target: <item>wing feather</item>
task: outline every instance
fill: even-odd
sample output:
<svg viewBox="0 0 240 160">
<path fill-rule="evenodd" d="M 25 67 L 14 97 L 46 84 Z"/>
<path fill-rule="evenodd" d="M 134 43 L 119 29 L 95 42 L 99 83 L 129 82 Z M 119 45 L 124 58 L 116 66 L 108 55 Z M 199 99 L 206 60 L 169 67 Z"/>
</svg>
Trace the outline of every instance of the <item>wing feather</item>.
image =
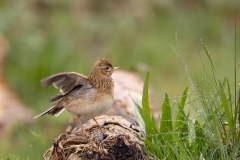
<svg viewBox="0 0 240 160">
<path fill-rule="evenodd" d="M 90 82 L 88 81 L 88 77 L 84 75 L 73 72 L 62 72 L 64 73 L 60 73 L 52 75 L 41 80 L 41 85 L 47 87 L 51 85 L 52 85 L 56 88 L 61 90 L 59 91 L 64 95 L 68 94 L 74 87 L 81 86 L 91 86 Z"/>
</svg>

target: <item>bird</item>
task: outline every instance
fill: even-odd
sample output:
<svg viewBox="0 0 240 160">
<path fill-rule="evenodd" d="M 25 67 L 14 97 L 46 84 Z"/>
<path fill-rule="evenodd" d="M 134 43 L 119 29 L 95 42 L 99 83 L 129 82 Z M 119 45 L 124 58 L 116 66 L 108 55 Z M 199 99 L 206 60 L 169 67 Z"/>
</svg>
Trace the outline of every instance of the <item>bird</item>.
<svg viewBox="0 0 240 160">
<path fill-rule="evenodd" d="M 120 67 L 114 67 L 111 63 L 106 60 L 99 58 L 94 64 L 89 75 L 87 76 L 74 72 L 66 72 L 54 74 L 50 76 L 45 78 L 40 81 L 42 86 L 47 87 L 53 85 L 55 88 L 60 90 L 60 94 L 58 94 L 50 98 L 49 97 L 49 102 L 53 102 L 57 101 L 57 103 L 53 105 L 49 108 L 43 112 L 35 116 L 34 119 L 36 119 L 42 116 L 47 114 L 55 116 L 59 116 L 65 109 L 69 112 L 77 117 L 82 133 L 86 135 L 82 122 L 90 119 L 94 119 L 94 120 L 100 128 L 102 133 L 104 133 L 95 118 L 107 112 L 111 108 L 113 104 L 114 94 L 114 84 L 113 80 L 111 76 L 114 71 Z"/>
</svg>

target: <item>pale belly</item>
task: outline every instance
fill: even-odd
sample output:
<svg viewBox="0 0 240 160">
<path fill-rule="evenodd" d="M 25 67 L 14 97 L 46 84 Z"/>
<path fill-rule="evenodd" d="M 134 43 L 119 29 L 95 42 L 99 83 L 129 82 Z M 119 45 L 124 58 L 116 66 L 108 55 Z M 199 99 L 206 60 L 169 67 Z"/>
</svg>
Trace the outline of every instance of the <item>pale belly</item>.
<svg viewBox="0 0 240 160">
<path fill-rule="evenodd" d="M 90 96 L 86 99 L 74 99 L 76 100 L 69 102 L 72 104 L 68 105 L 72 107 L 65 108 L 72 114 L 80 116 L 81 121 L 82 120 L 85 120 L 93 118 L 101 115 L 104 114 L 112 107 L 113 103 L 113 99 L 111 96 L 103 95 L 105 96 L 100 96 L 102 97 L 95 101 L 93 101 L 91 96 Z"/>
</svg>

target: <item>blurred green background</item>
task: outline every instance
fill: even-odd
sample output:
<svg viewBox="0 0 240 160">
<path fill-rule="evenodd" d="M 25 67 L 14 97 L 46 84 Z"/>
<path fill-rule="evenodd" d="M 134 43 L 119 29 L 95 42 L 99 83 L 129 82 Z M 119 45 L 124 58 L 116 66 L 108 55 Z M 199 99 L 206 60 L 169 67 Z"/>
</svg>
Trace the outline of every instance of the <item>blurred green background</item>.
<svg viewBox="0 0 240 160">
<path fill-rule="evenodd" d="M 93 64 L 99 57 L 107 59 L 117 66 L 124 70 L 137 72 L 143 79 L 148 69 L 150 73 L 150 86 L 154 88 L 156 97 L 149 97 L 157 100 L 160 106 L 165 91 L 171 96 L 180 95 L 186 86 L 190 86 L 183 64 L 174 51 L 175 50 L 184 57 L 190 76 L 204 77 L 204 69 L 199 55 L 203 55 L 203 63 L 208 66 L 209 62 L 204 54 L 200 39 L 202 39 L 210 53 L 220 78 L 227 76 L 234 87 L 234 57 L 235 39 L 234 27 L 236 14 L 237 26 L 237 62 L 240 62 L 239 52 L 240 0 L 233 1 L 185 0 L 181 1 L 175 0 L 162 1 L 150 0 L 80 0 L 72 0 L 68 1 L 62 0 L 27 0 L 23 1 L 9 0 L 0 0 L 0 33 L 7 39 L 10 49 L 6 62 L 4 75 L 11 87 L 19 96 L 25 105 L 36 114 L 42 111 L 51 105 L 46 99 L 59 92 L 53 88 L 41 88 L 39 80 L 56 72 L 73 71 L 88 74 Z M 8 136 L 1 140 L 0 151 L 0 159 L 40 159 L 43 154 L 51 145 L 52 139 L 57 137 L 59 133 L 63 132 L 68 123 L 70 114 L 64 113 L 58 119 L 48 116 L 35 120 L 33 127 L 18 123 L 8 131 Z"/>
</svg>

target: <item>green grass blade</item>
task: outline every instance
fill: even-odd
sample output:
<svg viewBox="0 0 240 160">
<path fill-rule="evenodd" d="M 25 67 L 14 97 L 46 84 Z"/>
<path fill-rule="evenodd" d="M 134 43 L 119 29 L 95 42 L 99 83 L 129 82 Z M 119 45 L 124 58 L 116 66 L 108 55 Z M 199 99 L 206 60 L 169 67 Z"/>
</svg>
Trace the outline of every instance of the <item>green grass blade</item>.
<svg viewBox="0 0 240 160">
<path fill-rule="evenodd" d="M 235 97 L 233 102 L 232 99 L 231 91 L 229 81 L 227 78 L 227 84 L 228 94 L 229 100 L 228 100 L 231 113 L 232 121 L 233 124 L 237 124 L 237 118 L 238 112 L 236 108 L 235 107 L 236 99 Z M 236 127 L 236 125 L 231 126 L 233 127 L 232 133 L 235 133 Z M 235 135 L 231 135 L 234 136 L 235 138 Z M 234 108 L 233 106 L 234 104 Z"/>
<path fill-rule="evenodd" d="M 149 72 L 147 72 L 147 73 L 144 84 L 143 91 L 142 102 L 143 110 L 143 114 L 144 118 L 146 121 L 150 121 L 151 117 L 150 119 L 150 110 L 148 96 L 148 90 L 149 76 Z"/>
<path fill-rule="evenodd" d="M 146 139 L 143 140 L 144 143 L 146 143 L 144 144 L 148 146 L 149 150 L 151 150 L 152 154 L 153 152 L 155 156 L 156 155 L 158 158 L 162 158 L 161 155 L 161 154 L 158 147 L 156 147 L 158 146 L 154 144 L 150 141 Z"/>
<path fill-rule="evenodd" d="M 145 123 L 145 130 L 147 135 L 151 135 L 159 133 L 158 132 L 158 131 L 156 127 L 155 123 L 152 119 L 150 113 L 150 109 L 148 97 L 148 89 L 149 77 L 149 73 L 148 71 L 145 79 L 143 90 L 142 103 L 142 111 L 143 119 Z M 150 137 L 149 137 L 147 138 L 152 138 Z"/>
<path fill-rule="evenodd" d="M 165 100 L 162 107 L 162 116 L 160 126 L 160 133 L 164 133 L 171 132 L 173 128 L 172 127 L 172 122 L 171 109 L 169 101 L 169 98 L 167 93 L 165 93 Z"/>
<path fill-rule="evenodd" d="M 184 91 L 179 105 L 179 110 L 181 108 L 183 111 L 183 107 L 184 108 L 187 97 L 188 87 L 186 87 Z"/>
<path fill-rule="evenodd" d="M 177 147 L 172 148 L 173 151 L 177 157 L 180 156 L 176 153 L 180 153 L 181 157 L 181 159 L 184 158 L 186 160 L 191 160 L 191 158 L 188 154 L 186 149 L 188 148 L 184 145 L 187 143 L 179 141 L 179 137 L 177 135 L 173 133 L 172 135 L 171 133 L 174 142 L 175 142 Z"/>
<path fill-rule="evenodd" d="M 130 96 L 136 107 L 135 106 L 134 111 L 135 117 L 138 123 L 141 128 L 145 129 L 145 125 L 143 118 L 143 111 L 142 107 L 137 104 L 133 99 L 131 96 Z M 143 131 L 147 132 L 145 130 Z"/>
<path fill-rule="evenodd" d="M 234 92 L 235 102 L 234 100 L 235 104 L 234 102 L 235 110 L 236 112 L 237 108 L 237 97 L 236 99 L 237 95 L 237 81 L 236 83 L 237 79 L 237 70 L 236 72 L 237 68 L 236 70 L 237 66 L 237 55 L 236 57 L 237 53 L 237 44 L 236 46 L 237 41 L 237 37 L 236 24 L 236 14 L 235 17 L 235 44 L 234 59 Z"/>
<path fill-rule="evenodd" d="M 214 112 L 212 112 L 213 122 L 213 126 L 214 134 L 216 138 L 217 142 L 217 146 L 218 146 L 221 153 L 222 160 L 223 159 L 227 159 L 225 160 L 229 159 L 226 157 L 228 157 L 226 153 L 222 142 L 222 137 L 221 139 L 220 133 L 218 129 L 218 125 L 216 116 Z"/>
<path fill-rule="evenodd" d="M 141 128 L 145 129 L 145 124 L 143 118 L 142 120 L 142 116 L 138 109 L 135 109 L 138 107 L 134 108 L 134 111 L 135 117 L 138 123 Z"/>
<path fill-rule="evenodd" d="M 212 71 L 214 78 L 214 80 L 213 78 L 216 87 L 217 87 L 217 83 L 215 74 L 216 72 L 213 62 L 210 56 L 209 52 L 206 47 L 202 40 L 201 39 L 202 45 L 202 46 L 211 64 Z"/>
<path fill-rule="evenodd" d="M 231 106 L 232 100 L 231 90 L 230 87 L 229 80 L 227 78 L 227 87 L 229 100 L 229 106 Z M 230 111 L 233 113 L 233 110 Z M 233 109 L 233 108 L 232 107 L 232 109 Z"/>
<path fill-rule="evenodd" d="M 174 131 L 178 133 L 181 138 L 187 131 L 188 133 L 188 127 L 187 123 L 188 123 L 187 117 L 184 111 L 185 101 L 186 103 L 187 95 L 188 88 L 187 86 L 183 93 L 183 95 L 179 104 L 178 105 L 178 112 L 176 116 L 174 127 Z"/>
<path fill-rule="evenodd" d="M 230 132 L 233 132 L 234 128 L 233 127 L 233 118 L 231 113 L 230 108 L 228 104 L 228 99 L 227 101 L 225 90 L 224 92 L 223 86 L 219 80 L 219 82 L 220 94 L 222 102 L 222 103 L 224 110 L 225 114 L 230 130 Z"/>
<path fill-rule="evenodd" d="M 135 102 L 132 98 L 131 96 L 131 98 L 135 105 L 140 115 L 143 116 L 143 108 Z"/>
<path fill-rule="evenodd" d="M 177 113 L 175 122 L 174 127 L 174 131 L 178 132 L 179 133 L 180 133 L 182 129 L 181 130 L 182 122 L 184 119 L 182 113 L 181 115 L 181 111 L 177 111 L 179 112 Z"/>
<path fill-rule="evenodd" d="M 204 145 L 205 143 L 204 141 L 206 138 L 204 134 L 204 131 L 202 127 L 198 121 L 196 120 L 194 125 L 195 129 L 195 134 L 196 138 L 195 141 L 195 145 L 198 145 L 195 147 L 199 148 L 200 153 L 202 149 L 202 148 L 206 146 Z"/>
<path fill-rule="evenodd" d="M 233 156 L 232 154 L 233 158 L 233 159 L 237 159 L 237 155 L 239 151 L 240 143 L 240 135 L 239 133 L 233 147 L 233 153 L 232 151 Z"/>
</svg>

